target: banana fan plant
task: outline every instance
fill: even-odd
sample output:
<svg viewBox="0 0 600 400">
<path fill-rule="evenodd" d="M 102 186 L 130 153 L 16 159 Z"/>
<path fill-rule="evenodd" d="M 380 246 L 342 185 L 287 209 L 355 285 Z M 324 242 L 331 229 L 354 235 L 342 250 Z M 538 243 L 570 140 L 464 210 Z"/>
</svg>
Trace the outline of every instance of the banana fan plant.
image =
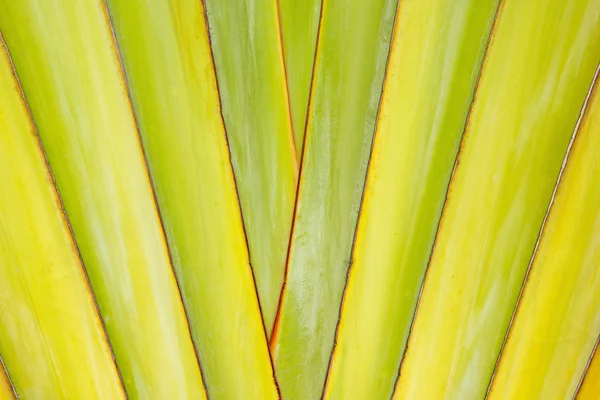
<svg viewBox="0 0 600 400">
<path fill-rule="evenodd" d="M 600 399 L 600 87 L 600 0 L 18 0 L 0 1 L 0 399 L 458 399 Z"/>
</svg>

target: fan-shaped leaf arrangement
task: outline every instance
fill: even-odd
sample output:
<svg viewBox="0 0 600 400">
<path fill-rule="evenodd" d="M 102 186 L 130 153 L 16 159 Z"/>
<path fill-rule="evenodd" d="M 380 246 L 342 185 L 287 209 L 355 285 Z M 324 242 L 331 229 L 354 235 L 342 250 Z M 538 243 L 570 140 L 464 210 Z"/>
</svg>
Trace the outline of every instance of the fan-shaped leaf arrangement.
<svg viewBox="0 0 600 400">
<path fill-rule="evenodd" d="M 0 399 L 408 399 L 600 399 L 600 91 L 600 0 L 71 0 L 0 0 Z"/>
</svg>

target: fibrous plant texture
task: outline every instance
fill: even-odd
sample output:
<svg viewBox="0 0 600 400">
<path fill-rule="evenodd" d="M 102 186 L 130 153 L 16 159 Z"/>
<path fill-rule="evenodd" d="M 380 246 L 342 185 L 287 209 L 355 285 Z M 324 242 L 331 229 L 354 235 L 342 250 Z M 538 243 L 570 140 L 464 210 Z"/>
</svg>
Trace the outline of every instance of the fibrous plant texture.
<svg viewBox="0 0 600 400">
<path fill-rule="evenodd" d="M 293 400 L 598 399 L 600 389 L 600 0 L 0 0 L 0 399 L 288 399 Z"/>
</svg>

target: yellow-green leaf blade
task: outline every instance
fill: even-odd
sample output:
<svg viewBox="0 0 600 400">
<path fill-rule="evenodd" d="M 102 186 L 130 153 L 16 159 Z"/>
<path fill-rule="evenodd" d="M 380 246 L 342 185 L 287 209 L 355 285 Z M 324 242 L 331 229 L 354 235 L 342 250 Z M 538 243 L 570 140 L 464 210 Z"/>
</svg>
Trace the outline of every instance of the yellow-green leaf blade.
<svg viewBox="0 0 600 400">
<path fill-rule="evenodd" d="M 202 397 L 204 390 L 180 297 L 170 263 L 139 141 L 103 1 L 48 2 L 35 0 L 13 1 L 1 0 L 0 26 L 12 56 L 52 169 L 111 341 L 117 362 L 130 398 Z"/>
<path fill-rule="evenodd" d="M 289 95 L 295 142 L 298 158 L 301 158 L 304 141 L 305 128 L 315 52 L 322 0 L 278 0 L 285 63 L 288 81 Z"/>
<path fill-rule="evenodd" d="M 0 41 L 0 172 L 1 189 L 0 194 L 0 354 L 20 398 L 121 399 L 125 397 L 106 337 L 90 290 L 41 149 L 5 48 Z M 10 385 L 0 364 L 0 398 L 12 398 Z"/>
<path fill-rule="evenodd" d="M 244 221 L 252 264 L 266 328 L 269 336 L 274 322 L 282 285 L 297 184 L 298 169 L 290 116 L 276 0 L 206 0 L 207 15 L 223 113 Z"/>
<path fill-rule="evenodd" d="M 535 0 L 531 1 L 503 0 L 487 55 L 442 219 L 395 394 L 395 399 L 430 398 L 479 398 L 485 395 L 553 190 L 570 139 L 600 58 L 600 1 L 594 0 L 560 1 Z"/>
<path fill-rule="evenodd" d="M 492 383 L 489 399 L 523 399 L 572 398 L 600 333 L 600 165 L 597 161 L 600 155 L 600 93 L 597 82 L 575 138 L 537 249 L 500 361 Z"/>
<path fill-rule="evenodd" d="M 303 161 L 287 274 L 278 317 L 271 342 L 278 381 L 284 398 L 297 399 L 314 399 L 321 396 L 332 348 L 362 192 L 388 53 L 396 5 L 396 1 L 329 0 L 324 3 Z"/>
<path fill-rule="evenodd" d="M 600 398 L 600 351 L 596 348 L 591 360 L 591 362 L 586 372 L 576 397 L 577 400 L 595 400 Z"/>
<path fill-rule="evenodd" d="M 202 367 L 209 395 L 214 398 L 270 399 L 278 397 L 260 310 L 252 276 L 222 118 L 202 4 L 199 0 L 155 1 L 150 8 L 144 0 L 108 0 L 109 7 L 123 62 L 164 225 Z"/>
<path fill-rule="evenodd" d="M 462 0 L 458 1 L 434 0 L 417 2 L 400 2 L 399 6 L 379 118 L 358 227 L 349 277 L 325 396 L 329 399 L 389 399 L 392 394 L 422 280 L 429 258 L 448 184 L 474 90 L 490 30 L 499 1 Z"/>
</svg>

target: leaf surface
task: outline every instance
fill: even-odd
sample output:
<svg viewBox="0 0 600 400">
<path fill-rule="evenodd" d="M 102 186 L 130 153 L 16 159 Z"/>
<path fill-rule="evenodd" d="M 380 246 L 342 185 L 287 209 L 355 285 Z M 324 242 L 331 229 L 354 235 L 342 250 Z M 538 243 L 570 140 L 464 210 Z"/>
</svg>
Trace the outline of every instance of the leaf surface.
<svg viewBox="0 0 600 400">
<path fill-rule="evenodd" d="M 284 57 L 287 75 L 293 128 L 298 159 L 301 157 L 304 141 L 306 119 L 312 76 L 317 37 L 319 27 L 321 6 L 323 0 L 278 0 L 280 20 L 283 43 Z"/>
<path fill-rule="evenodd" d="M 273 325 L 283 280 L 297 184 L 298 167 L 290 114 L 277 5 L 275 0 L 205 0 L 209 30 L 217 76 L 222 108 L 250 252 L 250 259 L 253 269 L 265 323 L 269 337 Z"/>
<path fill-rule="evenodd" d="M 19 398 L 121 399 L 125 397 L 100 318 L 56 191 L 18 82 L 4 44 L 0 41 L 0 162 L 0 179 L 2 186 L 0 193 L 0 353 L 2 360 L 0 367 L 0 399 L 14 399 L 3 365 L 7 368 Z"/>
<path fill-rule="evenodd" d="M 591 360 L 591 364 L 589 365 L 584 377 L 580 388 L 576 396 L 576 400 L 594 400 L 600 398 L 600 353 L 596 346 L 596 350 L 593 355 Z"/>
<path fill-rule="evenodd" d="M 284 399 L 315 399 L 321 396 L 333 342 L 363 187 L 388 54 L 396 5 L 396 1 L 327 0 L 324 4 L 318 46 L 298 197 L 285 281 L 278 317 L 271 342 L 278 380 Z"/>
<path fill-rule="evenodd" d="M 398 11 L 377 127 L 346 291 L 325 394 L 326 399 L 387 399 L 391 396 L 408 335 L 422 280 L 430 255 L 446 193 L 490 31 L 498 5 L 498 0 L 433 0 L 414 2 L 400 2 Z"/>
<path fill-rule="evenodd" d="M 485 394 L 556 183 L 567 148 L 600 58 L 600 2 L 596 0 L 559 1 L 534 0 L 530 1 L 504 0 L 499 11 L 458 158 L 421 296 L 395 393 L 394 399 L 433 398 L 482 398 Z"/>
<path fill-rule="evenodd" d="M 0 374 L 0 400 L 15 400 L 15 395 L 11 383 L 7 375 L 1 359 L 0 360 Z"/>
<path fill-rule="evenodd" d="M 175 268 L 204 374 L 209 395 L 213 398 L 269 399 L 278 397 L 263 323 L 248 257 L 248 253 L 220 107 L 216 81 L 202 2 L 195 0 L 156 0 L 149 8 L 144 0 L 108 0 L 109 5 L 138 123 Z"/>
<path fill-rule="evenodd" d="M 571 149 L 541 236 L 515 315 L 507 340 L 491 385 L 489 399 L 519 399 L 572 398 L 600 333 L 600 162 L 600 91 L 596 83 Z"/>
<path fill-rule="evenodd" d="M 129 398 L 204 397 L 204 389 L 183 306 L 171 265 L 153 194 L 104 4 L 102 0 L 61 2 L 0 0 L 0 27 L 14 62 L 43 144 L 106 326 Z"/>
</svg>

